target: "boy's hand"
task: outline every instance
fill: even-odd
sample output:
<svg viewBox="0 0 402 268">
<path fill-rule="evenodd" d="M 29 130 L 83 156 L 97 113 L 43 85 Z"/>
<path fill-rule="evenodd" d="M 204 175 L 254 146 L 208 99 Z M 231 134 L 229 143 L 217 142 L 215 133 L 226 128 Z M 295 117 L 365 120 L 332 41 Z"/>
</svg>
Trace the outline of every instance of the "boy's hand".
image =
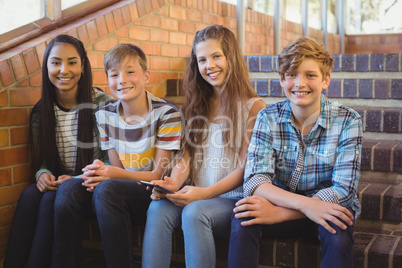
<svg viewBox="0 0 402 268">
<path fill-rule="evenodd" d="M 91 164 L 82 169 L 83 173 L 84 174 L 80 177 L 85 181 L 81 184 L 85 187 L 87 187 L 87 191 L 93 192 L 95 188 L 100 182 L 112 178 L 109 176 L 110 170 L 112 167 L 104 164 L 102 161 L 98 160 L 93 160 L 95 161 Z"/>
<path fill-rule="evenodd" d="M 266 199 L 262 197 L 254 195 L 242 199 L 237 202 L 236 206 L 233 210 L 236 218 L 253 218 L 249 220 L 241 222 L 242 226 L 247 226 L 257 224 L 274 224 L 279 223 L 284 221 L 281 217 L 281 208 L 274 205 Z"/>
<path fill-rule="evenodd" d="M 175 184 L 175 180 L 165 175 L 164 180 L 156 180 L 152 181 L 153 183 L 163 187 L 167 189 L 172 191 L 176 191 L 178 189 Z M 157 201 L 163 198 L 166 198 L 166 193 L 162 192 L 155 187 L 152 190 L 151 199 L 155 201 Z M 148 190 L 151 187 L 147 187 Z"/>
<path fill-rule="evenodd" d="M 352 227 L 354 217 L 352 213 L 346 208 L 339 205 L 323 201 L 317 197 L 313 197 L 307 199 L 301 206 L 301 212 L 307 216 L 311 220 L 321 225 L 332 234 L 336 234 L 336 231 L 329 225 L 327 221 L 329 221 L 333 223 L 344 230 L 348 229 L 346 225 L 337 218 L 339 218 Z"/>
<path fill-rule="evenodd" d="M 186 186 L 179 191 L 173 194 L 166 194 L 166 197 L 177 206 L 183 207 L 190 203 L 194 201 L 205 199 L 205 193 L 204 195 L 205 189 L 205 188 L 190 186 Z"/>
<path fill-rule="evenodd" d="M 57 190 L 57 187 L 55 181 L 55 176 L 54 176 L 51 174 L 44 172 L 39 177 L 36 185 L 39 191 L 43 193 L 49 190 Z"/>
</svg>

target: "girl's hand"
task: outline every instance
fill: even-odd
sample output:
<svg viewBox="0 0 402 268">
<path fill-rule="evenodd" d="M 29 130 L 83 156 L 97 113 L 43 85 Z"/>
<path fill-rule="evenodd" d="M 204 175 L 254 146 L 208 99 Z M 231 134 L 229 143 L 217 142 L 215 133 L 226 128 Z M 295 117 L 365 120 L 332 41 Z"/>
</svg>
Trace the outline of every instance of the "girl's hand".
<svg viewBox="0 0 402 268">
<path fill-rule="evenodd" d="M 197 187 L 191 186 L 185 186 L 185 187 L 181 189 L 181 190 L 174 194 L 166 194 L 166 197 L 177 206 L 183 207 L 190 203 L 195 201 L 200 200 L 206 199 L 206 192 L 205 194 L 206 189 L 204 188 Z"/>
<path fill-rule="evenodd" d="M 175 180 L 165 175 L 164 180 L 156 180 L 152 181 L 153 183 L 163 187 L 174 192 L 178 190 L 180 186 L 176 186 Z M 155 201 L 157 201 L 163 198 L 166 198 L 166 193 L 162 192 L 155 187 L 152 190 L 151 199 Z M 147 187 L 148 190 L 151 187 Z"/>
<path fill-rule="evenodd" d="M 57 181 L 55 181 L 56 186 L 58 187 L 62 184 L 61 183 L 68 179 L 74 178 L 72 177 L 74 176 L 66 175 L 62 175 L 58 177 Z"/>
<path fill-rule="evenodd" d="M 39 177 L 37 183 L 37 187 L 40 192 L 45 192 L 50 190 L 55 191 L 53 190 L 57 190 L 57 186 L 55 180 L 55 176 L 52 175 L 48 173 L 44 172 Z"/>
</svg>

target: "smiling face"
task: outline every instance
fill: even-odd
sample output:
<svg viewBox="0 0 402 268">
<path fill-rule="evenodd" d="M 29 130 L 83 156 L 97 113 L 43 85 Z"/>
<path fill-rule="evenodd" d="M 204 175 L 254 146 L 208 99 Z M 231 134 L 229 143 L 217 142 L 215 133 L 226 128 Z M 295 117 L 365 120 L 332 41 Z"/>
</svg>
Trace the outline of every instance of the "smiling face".
<svg viewBox="0 0 402 268">
<path fill-rule="evenodd" d="M 81 58 L 78 53 L 76 49 L 72 44 L 66 43 L 56 43 L 53 47 L 50 53 L 47 61 L 48 75 L 49 79 L 56 89 L 56 97 L 66 93 L 70 93 L 77 97 L 78 83 L 81 77 L 83 70 L 83 66 Z"/>
<path fill-rule="evenodd" d="M 110 89 L 113 95 L 118 99 L 126 102 L 138 100 L 146 99 L 145 84 L 149 81 L 150 75 L 148 70 L 144 71 L 142 67 L 138 61 L 136 57 L 130 56 L 126 56 L 121 64 L 107 71 L 107 77 Z"/>
<path fill-rule="evenodd" d="M 286 96 L 292 104 L 292 109 L 297 108 L 308 110 L 311 113 L 320 109 L 320 99 L 322 91 L 327 88 L 330 82 L 330 75 L 324 78 L 323 77 L 318 63 L 314 59 L 305 58 L 296 71 L 285 73 L 283 81 L 281 78 L 280 83 L 284 91 Z"/>
<path fill-rule="evenodd" d="M 220 44 L 218 40 L 214 39 L 207 39 L 207 40 L 200 42 L 196 45 L 196 56 L 198 64 L 199 71 L 204 80 L 208 82 L 214 89 L 220 89 L 228 73 L 228 63 L 226 57 L 223 52 Z"/>
</svg>

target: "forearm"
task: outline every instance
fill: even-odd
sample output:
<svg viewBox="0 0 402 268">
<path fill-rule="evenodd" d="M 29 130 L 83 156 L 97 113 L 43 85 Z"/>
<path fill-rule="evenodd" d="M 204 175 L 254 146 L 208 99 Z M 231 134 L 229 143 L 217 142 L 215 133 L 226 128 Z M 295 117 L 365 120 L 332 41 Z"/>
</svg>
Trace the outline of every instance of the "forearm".
<svg viewBox="0 0 402 268">
<path fill-rule="evenodd" d="M 174 166 L 171 172 L 170 176 L 172 179 L 171 183 L 172 183 L 173 188 L 176 190 L 180 189 L 180 188 L 185 182 L 188 179 L 190 171 L 189 162 L 187 158 L 183 158 Z"/>
<path fill-rule="evenodd" d="M 147 181 L 157 180 L 161 179 L 161 175 L 159 172 L 151 171 L 132 171 L 126 170 L 122 168 L 111 166 L 107 166 L 108 169 L 107 174 L 109 178 L 115 179 L 134 180 L 138 181 L 142 180 Z"/>
<path fill-rule="evenodd" d="M 243 182 L 244 168 L 238 167 L 224 178 L 221 180 L 210 186 L 205 189 L 205 193 L 206 195 L 205 199 L 213 198 L 214 197 L 225 193 L 235 189 L 240 186 L 241 186 Z"/>
</svg>

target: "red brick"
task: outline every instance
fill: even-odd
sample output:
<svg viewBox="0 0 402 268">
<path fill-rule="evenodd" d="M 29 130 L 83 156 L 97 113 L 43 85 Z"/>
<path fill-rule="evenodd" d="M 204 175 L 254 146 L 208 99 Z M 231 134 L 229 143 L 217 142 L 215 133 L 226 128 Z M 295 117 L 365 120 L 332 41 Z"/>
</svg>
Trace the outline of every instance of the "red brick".
<svg viewBox="0 0 402 268">
<path fill-rule="evenodd" d="M 161 76 L 160 72 L 158 72 L 152 71 L 150 75 L 150 79 L 148 83 L 150 85 L 156 84 L 160 84 L 162 83 L 161 78 Z"/>
<path fill-rule="evenodd" d="M 18 128 L 14 128 L 10 129 L 11 145 L 15 145 L 24 144 L 28 143 L 29 135 L 29 127 L 20 127 Z"/>
<path fill-rule="evenodd" d="M 176 70 L 183 71 L 185 68 L 185 60 L 183 59 L 174 58 L 170 59 L 170 70 Z"/>
<path fill-rule="evenodd" d="M 152 2 L 152 10 L 154 11 L 160 8 L 158 0 L 152 0 L 151 4 Z"/>
<path fill-rule="evenodd" d="M 186 45 L 187 43 L 187 35 L 183 33 L 177 32 L 170 32 L 169 35 L 169 42 L 172 44 Z"/>
<path fill-rule="evenodd" d="M 150 30 L 148 29 L 137 27 L 130 27 L 129 34 L 129 38 L 133 39 L 142 40 L 150 40 Z"/>
<path fill-rule="evenodd" d="M 118 29 L 124 26 L 124 24 L 122 16 L 121 10 L 122 9 L 118 8 L 114 10 L 113 11 L 113 15 L 116 28 L 117 29 Z"/>
<path fill-rule="evenodd" d="M 15 167 L 13 169 L 13 182 L 14 184 L 24 182 L 33 182 L 34 178 L 32 176 L 30 168 L 30 167 L 29 163 L 28 165 L 24 165 Z"/>
<path fill-rule="evenodd" d="M 150 61 L 150 67 L 148 67 L 152 70 L 169 70 L 169 60 L 165 58 L 153 57 L 149 59 Z"/>
<path fill-rule="evenodd" d="M 114 32 L 116 28 L 115 27 L 114 20 L 112 12 L 105 14 L 106 23 L 109 34 L 110 33 Z"/>
<path fill-rule="evenodd" d="M 29 88 L 27 89 L 22 89 L 10 90 L 10 105 L 13 106 L 29 106 L 33 105 L 40 99 L 41 95 L 41 89 L 39 88 Z"/>
<path fill-rule="evenodd" d="M 8 106 L 8 91 L 4 91 L 0 93 L 0 107 L 3 107 Z"/>
<path fill-rule="evenodd" d="M 6 168 L 4 169 L 0 169 L 0 187 L 2 186 L 6 186 L 11 185 L 12 181 L 11 180 L 11 168 Z M 1 223 L 1 218 L 0 221 Z"/>
<path fill-rule="evenodd" d="M 27 146 L 15 148 L 7 149 L 1 149 L 0 152 L 0 167 L 4 167 L 13 165 L 24 164 L 28 162 L 29 160 L 29 151 Z"/>
<path fill-rule="evenodd" d="M 187 18 L 186 9 L 180 7 L 174 6 L 169 6 L 169 9 L 170 17 L 181 20 L 187 20 Z"/>
<path fill-rule="evenodd" d="M 104 67 L 103 63 L 104 55 L 105 54 L 97 53 L 88 52 L 88 56 L 90 64 L 91 64 L 91 68 L 98 68 L 103 69 Z"/>
<path fill-rule="evenodd" d="M 41 68 L 43 64 L 43 59 L 46 47 L 46 43 L 44 42 L 39 44 L 35 46 L 36 50 L 36 51 Z"/>
<path fill-rule="evenodd" d="M 177 79 L 178 77 L 178 73 L 174 73 L 170 72 L 168 73 L 162 72 L 161 75 L 161 79 L 163 82 L 167 80 L 168 79 Z"/>
<path fill-rule="evenodd" d="M 19 82 L 18 83 L 16 86 L 17 87 L 25 87 L 29 86 L 29 79 L 25 79 Z"/>
<path fill-rule="evenodd" d="M 166 4 L 165 1 L 167 0 L 158 0 L 160 7 L 162 7 Z"/>
<path fill-rule="evenodd" d="M 0 129 L 0 147 L 4 147 L 9 145 L 9 133 L 8 129 Z"/>
<path fill-rule="evenodd" d="M 10 126 L 23 125 L 28 124 L 27 108 L 16 108 L 14 109 L 1 109 L 0 112 L 0 118 L 1 118 L 0 122 L 0 126 Z"/>
<path fill-rule="evenodd" d="M 106 23 L 104 16 L 100 16 L 95 19 L 96 21 L 97 28 L 98 32 L 100 38 L 106 36 L 108 33 Z"/>
<path fill-rule="evenodd" d="M 138 0 L 136 1 L 137 5 L 138 14 L 140 18 L 146 15 L 147 13 L 145 8 L 145 4 L 143 0 Z"/>
<path fill-rule="evenodd" d="M 210 25 L 216 24 L 217 20 L 217 17 L 215 15 L 205 14 L 206 13 L 202 14 L 202 22 Z"/>
<path fill-rule="evenodd" d="M 160 42 L 168 43 L 169 39 L 169 32 L 163 30 L 151 29 L 151 41 Z"/>
<path fill-rule="evenodd" d="M 41 87 L 42 85 L 42 72 L 39 72 L 39 73 L 32 75 L 29 79 L 29 85 L 33 87 Z"/>
<path fill-rule="evenodd" d="M 162 17 L 161 18 L 161 27 L 159 28 L 166 30 L 174 31 L 178 31 L 178 24 L 179 24 L 178 20 L 170 18 Z"/>
<path fill-rule="evenodd" d="M 132 22 L 131 16 L 130 14 L 129 5 L 127 5 L 121 8 L 122 17 L 124 25 L 127 25 Z"/>
<path fill-rule="evenodd" d="M 190 57 L 191 51 L 192 48 L 189 46 L 179 46 L 179 54 L 178 56 L 182 58 L 185 58 Z"/>
<path fill-rule="evenodd" d="M 193 10 L 189 9 L 191 10 L 187 10 L 187 17 L 189 21 L 200 22 L 201 22 L 202 15 L 200 11 L 198 10 Z"/>
<path fill-rule="evenodd" d="M 142 42 L 141 45 L 141 47 L 146 55 L 160 56 L 161 52 L 161 46 L 160 44 L 152 43 Z"/>
<path fill-rule="evenodd" d="M 13 186 L 0 188 L 0 206 L 15 203 L 17 202 L 19 197 L 21 193 L 29 184 L 23 183 L 25 184 L 20 184 Z"/>
<path fill-rule="evenodd" d="M 117 40 L 115 39 L 109 38 L 105 38 L 107 39 L 102 39 L 98 42 L 94 43 L 94 50 L 99 51 L 107 51 L 114 46 L 118 44 Z"/>
<path fill-rule="evenodd" d="M 148 15 L 140 20 L 140 25 L 143 26 L 155 28 L 161 28 L 161 20 L 159 16 L 152 15 Z"/>
<path fill-rule="evenodd" d="M 68 29 L 67 34 L 72 36 L 78 39 L 79 39 L 78 33 L 76 28 L 74 28 L 69 30 Z"/>
<path fill-rule="evenodd" d="M 124 27 L 126 28 L 121 28 L 123 29 L 119 30 L 114 34 L 119 37 L 127 38 L 129 34 L 128 32 L 129 28 L 128 27 Z"/>
<path fill-rule="evenodd" d="M 16 80 L 19 80 L 23 78 L 27 75 L 27 71 L 20 53 L 10 58 L 11 64 L 12 64 L 14 73 Z"/>
<path fill-rule="evenodd" d="M 93 84 L 100 85 L 104 85 L 108 84 L 106 75 L 104 71 L 94 71 L 92 72 L 93 76 Z"/>
<path fill-rule="evenodd" d="M 9 232 L 10 234 L 10 228 L 12 227 L 6 227 L 4 228 L 0 228 L 0 247 L 6 246 L 8 242 Z"/>
<path fill-rule="evenodd" d="M 179 31 L 182 32 L 193 34 L 195 33 L 195 24 L 190 22 L 182 21 L 180 21 L 179 26 Z"/>
<path fill-rule="evenodd" d="M 78 27 L 77 26 L 77 30 L 79 38 L 77 39 L 81 40 L 85 47 L 86 46 L 90 44 L 90 41 L 87 30 L 85 26 L 86 25 L 82 25 Z"/>
<path fill-rule="evenodd" d="M 131 4 L 130 2 L 129 7 L 131 18 L 132 22 L 133 21 L 137 19 L 138 19 L 138 13 L 137 6 L 135 2 L 132 3 Z"/>
<path fill-rule="evenodd" d="M 96 25 L 95 20 L 89 21 L 86 25 L 87 28 L 90 41 L 90 42 L 94 42 L 99 39 L 99 37 L 98 30 Z"/>
<path fill-rule="evenodd" d="M 163 7 L 165 8 L 160 9 L 158 12 L 159 15 L 165 17 L 169 17 L 169 8 L 167 7 Z"/>
<path fill-rule="evenodd" d="M 138 1 L 142 1 L 144 2 L 145 10 L 146 14 L 150 14 L 152 11 L 152 5 L 150 0 L 140 0 Z"/>
<path fill-rule="evenodd" d="M 151 93 L 155 96 L 160 98 L 164 98 L 166 95 L 166 88 L 163 86 L 152 86 L 151 91 Z"/>
<path fill-rule="evenodd" d="M 178 57 L 178 46 L 174 45 L 163 44 L 161 47 L 161 56 L 172 57 Z"/>
<path fill-rule="evenodd" d="M 11 225 L 12 221 L 14 216 L 15 206 L 2 206 L 4 207 L 0 208 L 0 216 L 1 214 L 0 221 L 0 226 L 4 226 Z"/>
</svg>

